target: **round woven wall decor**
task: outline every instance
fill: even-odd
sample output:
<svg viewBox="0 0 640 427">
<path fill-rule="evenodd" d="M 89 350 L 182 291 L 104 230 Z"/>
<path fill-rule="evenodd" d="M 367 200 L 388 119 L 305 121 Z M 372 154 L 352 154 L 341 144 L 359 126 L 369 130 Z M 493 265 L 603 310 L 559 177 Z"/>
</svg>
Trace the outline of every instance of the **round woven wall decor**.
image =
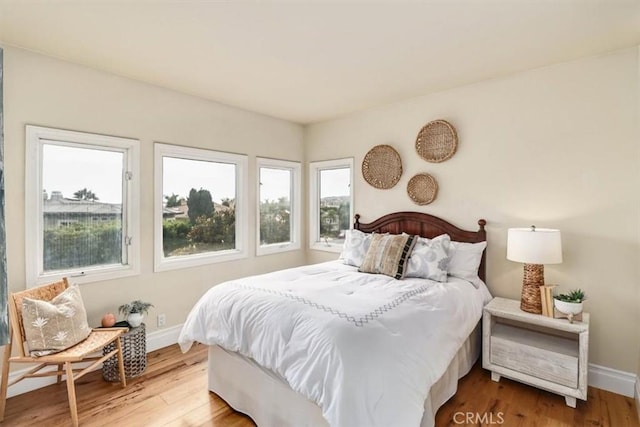
<svg viewBox="0 0 640 427">
<path fill-rule="evenodd" d="M 388 145 L 377 145 L 366 154 L 362 163 L 362 174 L 367 183 L 376 188 L 381 189 L 389 189 L 396 185 L 402 174 L 402 164 L 400 156 L 394 148 Z"/>
<path fill-rule="evenodd" d="M 438 185 L 434 177 L 429 174 L 423 173 L 414 176 L 410 179 L 407 188 L 408 195 L 412 200 L 415 203 L 419 205 L 426 205 L 434 201 L 437 195 Z"/>
<path fill-rule="evenodd" d="M 442 162 L 452 157 L 456 152 L 458 140 L 456 130 L 451 124 L 444 120 L 436 120 L 430 122 L 423 127 L 418 134 L 416 141 L 416 149 L 421 158 L 429 162 L 436 163 Z"/>
</svg>

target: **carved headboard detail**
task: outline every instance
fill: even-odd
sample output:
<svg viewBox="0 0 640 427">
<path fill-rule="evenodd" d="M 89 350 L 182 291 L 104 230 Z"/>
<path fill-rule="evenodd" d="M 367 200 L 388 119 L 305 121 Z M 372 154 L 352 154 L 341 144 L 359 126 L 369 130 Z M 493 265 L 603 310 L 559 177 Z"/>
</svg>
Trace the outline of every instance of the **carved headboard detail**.
<svg viewBox="0 0 640 427">
<path fill-rule="evenodd" d="M 447 221 L 429 214 L 417 212 L 395 212 L 383 216 L 370 223 L 361 223 L 359 214 L 355 215 L 354 228 L 367 233 L 373 232 L 382 233 L 400 234 L 403 232 L 428 238 L 433 238 L 442 234 L 449 234 L 452 240 L 462 242 L 475 243 L 486 241 L 486 233 L 485 229 L 486 221 L 483 219 L 478 220 L 479 229 L 476 231 L 471 231 L 460 229 Z M 484 282 L 486 275 L 486 248 L 478 271 L 479 276 Z"/>
</svg>

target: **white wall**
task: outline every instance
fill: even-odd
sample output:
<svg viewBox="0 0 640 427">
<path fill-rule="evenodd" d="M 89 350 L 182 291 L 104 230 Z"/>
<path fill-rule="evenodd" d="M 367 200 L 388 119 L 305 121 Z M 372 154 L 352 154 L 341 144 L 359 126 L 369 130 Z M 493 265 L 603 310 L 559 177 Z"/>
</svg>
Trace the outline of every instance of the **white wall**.
<svg viewBox="0 0 640 427">
<path fill-rule="evenodd" d="M 357 113 L 340 119 L 312 125 L 305 129 L 305 156 L 308 161 L 354 156 L 356 166 L 355 209 L 365 223 L 391 211 L 412 210 L 427 212 L 446 218 L 462 228 L 475 229 L 479 217 L 488 221 L 488 284 L 494 295 L 519 299 L 522 280 L 522 265 L 506 260 L 506 231 L 508 227 L 534 225 L 561 229 L 563 238 L 564 264 L 545 266 L 547 283 L 560 285 L 560 291 L 580 287 L 587 292 L 586 310 L 591 312 L 591 335 L 590 362 L 629 372 L 636 372 L 640 353 L 640 340 L 636 331 L 640 318 L 638 287 L 640 282 L 638 257 L 640 249 L 640 133 L 638 129 L 638 48 L 632 48 L 601 56 L 556 65 L 417 98 Z M 377 144 L 391 144 L 402 156 L 404 173 L 397 186 L 389 190 L 376 190 L 363 180 L 359 167 L 367 151 Z M 459 137 L 458 151 L 451 159 L 439 164 L 428 163 L 419 158 L 414 147 L 416 135 L 423 125 L 434 119 L 446 119 L 456 127 Z M 440 190 L 437 199 L 426 207 L 416 206 L 406 195 L 406 183 L 415 173 L 430 172 L 439 182 Z M 336 258 L 335 254 L 309 251 L 308 261 L 315 262 Z"/>
<path fill-rule="evenodd" d="M 255 207 L 252 202 L 256 200 L 255 157 L 262 156 L 299 161 L 303 160 L 303 127 L 288 122 L 259 115 L 47 57 L 11 47 L 5 47 L 4 64 L 5 144 L 8 280 L 10 293 L 25 289 L 25 125 L 30 124 L 140 139 L 141 146 L 141 275 L 128 278 L 82 285 L 81 289 L 91 324 L 98 325 L 102 314 L 108 311 L 117 312 L 118 306 L 134 299 L 147 300 L 155 305 L 147 321 L 148 331 L 156 329 L 155 314 L 166 313 L 168 327 L 182 323 L 195 302 L 210 286 L 232 278 L 300 265 L 306 260 L 304 250 L 255 258 Z M 249 158 L 249 257 L 243 260 L 159 273 L 153 273 L 153 197 L 154 191 L 153 168 L 153 141 L 248 154 Z"/>
</svg>

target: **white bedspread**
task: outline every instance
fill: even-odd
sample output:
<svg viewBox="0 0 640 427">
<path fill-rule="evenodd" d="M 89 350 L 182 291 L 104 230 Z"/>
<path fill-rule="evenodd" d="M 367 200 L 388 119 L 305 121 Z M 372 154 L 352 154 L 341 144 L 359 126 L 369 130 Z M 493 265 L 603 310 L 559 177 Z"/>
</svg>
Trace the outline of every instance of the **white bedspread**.
<svg viewBox="0 0 640 427">
<path fill-rule="evenodd" d="M 208 345 L 216 344 L 228 350 L 238 352 L 276 373 L 288 382 L 292 389 L 318 404 L 330 425 L 335 427 L 418 426 L 423 416 L 424 402 L 431 387 L 439 378 L 481 317 L 483 305 L 491 298 L 484 284 L 478 289 L 468 282 L 453 278 L 447 284 L 420 279 L 396 280 L 387 276 L 359 273 L 356 268 L 333 261 L 230 281 L 213 287 L 195 304 L 180 333 L 179 344 L 185 353 L 195 340 Z"/>
</svg>

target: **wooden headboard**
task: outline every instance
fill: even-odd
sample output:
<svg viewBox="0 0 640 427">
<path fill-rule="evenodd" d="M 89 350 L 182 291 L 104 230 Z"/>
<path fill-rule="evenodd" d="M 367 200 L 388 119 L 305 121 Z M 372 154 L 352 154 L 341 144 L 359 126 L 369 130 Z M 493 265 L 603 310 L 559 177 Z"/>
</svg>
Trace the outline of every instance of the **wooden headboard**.
<svg viewBox="0 0 640 427">
<path fill-rule="evenodd" d="M 442 234 L 448 234 L 452 240 L 462 242 L 476 243 L 486 241 L 486 233 L 485 229 L 486 221 L 483 219 L 478 220 L 479 229 L 476 231 L 471 231 L 463 230 L 440 218 L 425 213 L 415 212 L 395 212 L 381 217 L 370 223 L 361 223 L 359 214 L 355 215 L 354 228 L 364 232 L 369 232 L 400 234 L 403 232 L 428 238 L 433 238 Z M 478 271 L 478 275 L 484 282 L 486 275 L 486 248 Z"/>
</svg>

